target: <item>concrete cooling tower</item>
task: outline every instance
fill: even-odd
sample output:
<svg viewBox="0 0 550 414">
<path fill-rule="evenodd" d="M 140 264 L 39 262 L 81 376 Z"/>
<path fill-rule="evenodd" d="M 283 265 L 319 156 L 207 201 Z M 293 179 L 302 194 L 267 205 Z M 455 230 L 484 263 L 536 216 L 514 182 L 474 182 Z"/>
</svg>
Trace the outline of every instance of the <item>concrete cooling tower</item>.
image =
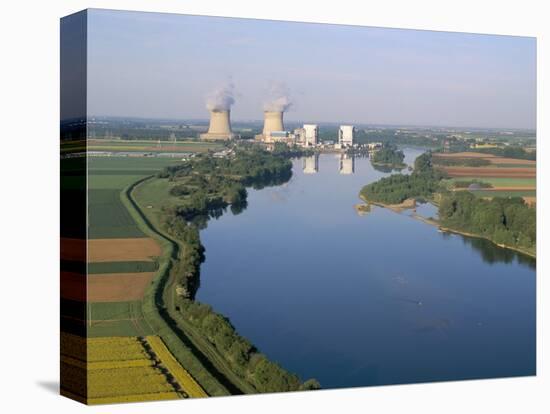
<svg viewBox="0 0 550 414">
<path fill-rule="evenodd" d="M 283 111 L 264 111 L 264 121 L 263 136 L 270 136 L 271 132 L 278 131 L 284 131 L 283 118 Z"/>
<path fill-rule="evenodd" d="M 220 140 L 224 140 L 233 139 L 234 135 L 232 132 L 230 122 L 230 110 L 210 110 L 210 122 L 208 132 L 200 135 L 200 139 Z"/>
</svg>

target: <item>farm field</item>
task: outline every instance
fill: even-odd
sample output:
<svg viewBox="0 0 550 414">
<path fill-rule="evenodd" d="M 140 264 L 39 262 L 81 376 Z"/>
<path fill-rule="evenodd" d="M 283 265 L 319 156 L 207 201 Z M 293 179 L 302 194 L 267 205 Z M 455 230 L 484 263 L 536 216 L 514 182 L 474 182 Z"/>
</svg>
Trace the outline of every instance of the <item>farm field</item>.
<svg viewBox="0 0 550 414">
<path fill-rule="evenodd" d="M 179 160 L 170 158 L 126 157 L 90 157 L 88 167 L 88 180 L 89 192 L 88 196 L 89 212 L 89 235 L 90 239 L 103 238 L 145 237 L 138 228 L 121 200 L 121 191 L 129 185 L 141 178 L 154 174 L 166 166 L 179 162 Z"/>
<path fill-rule="evenodd" d="M 154 276 L 154 272 L 141 272 L 139 273 L 116 273 L 88 275 L 87 294 L 88 301 L 95 302 L 112 302 L 142 300 L 146 290 Z"/>
<path fill-rule="evenodd" d="M 162 253 L 158 243 L 141 232 L 122 200 L 122 191 L 137 180 L 156 173 L 166 166 L 180 161 L 178 159 L 147 157 L 91 157 L 88 164 L 89 182 L 89 203 L 90 220 L 88 248 L 88 311 L 87 332 L 90 337 L 107 336 L 139 336 L 153 334 L 152 329 L 145 321 L 142 311 L 142 298 L 152 281 L 159 266 L 157 259 Z M 71 244 L 67 243 L 66 256 L 71 257 Z"/>
<path fill-rule="evenodd" d="M 179 163 L 181 159 L 175 158 L 153 157 L 136 157 L 114 156 L 108 157 L 89 157 L 88 162 L 88 170 L 90 174 L 97 175 L 103 174 L 112 175 L 146 175 L 153 174 L 158 171 L 167 166 Z"/>
<path fill-rule="evenodd" d="M 492 167 L 438 167 L 452 177 L 498 177 L 521 178 L 533 178 L 536 176 L 536 172 L 535 168 L 514 168 Z"/>
<path fill-rule="evenodd" d="M 536 193 L 534 190 L 530 191 L 529 190 L 525 191 L 517 190 L 512 191 L 500 190 L 476 190 L 470 192 L 479 197 L 535 197 Z"/>
<path fill-rule="evenodd" d="M 530 178 L 496 177 L 482 177 L 468 176 L 466 177 L 454 178 L 450 181 L 461 181 L 476 180 L 490 184 L 494 187 L 522 187 L 535 188 L 536 184 L 535 178 Z"/>
<path fill-rule="evenodd" d="M 153 331 L 145 320 L 142 310 L 142 305 L 141 301 L 124 301 L 122 302 L 99 302 L 89 303 L 88 307 L 90 318 L 88 322 L 87 333 L 89 337 L 101 337 L 114 336 L 118 337 L 129 336 L 140 336 L 153 334 Z"/>
<path fill-rule="evenodd" d="M 165 179 L 160 179 L 148 180 L 137 187 L 134 191 L 134 196 L 140 207 L 143 211 L 147 211 L 147 216 L 157 228 L 161 227 L 159 221 L 161 214 L 161 205 L 157 200 L 162 200 L 165 206 L 175 205 L 179 202 L 178 198 L 173 196 L 169 193 L 170 189 L 176 183 L 172 183 Z"/>
<path fill-rule="evenodd" d="M 155 240 L 145 237 L 139 238 L 125 238 L 93 239 L 88 241 L 88 258 L 89 262 L 118 262 L 141 261 L 152 261 L 161 254 L 161 248 Z"/>
<path fill-rule="evenodd" d="M 88 141 L 88 149 L 92 151 L 124 151 L 130 152 L 134 151 L 139 152 L 180 152 L 184 153 L 193 152 L 197 152 L 218 151 L 223 149 L 223 145 L 213 142 L 189 141 L 169 142 L 171 141 L 161 141 L 160 144 L 154 140 L 107 140 L 97 139 Z"/>
<path fill-rule="evenodd" d="M 133 238 L 144 237 L 144 235 L 135 224 L 132 218 L 120 199 L 120 189 L 90 189 L 88 192 L 89 224 L 88 235 L 90 239 L 119 238 Z"/>
<path fill-rule="evenodd" d="M 88 368 L 88 390 L 79 389 L 75 386 L 78 382 L 63 382 L 62 393 L 76 397 L 80 400 L 92 404 L 103 404 L 136 401 L 143 401 L 173 399 L 192 397 L 203 397 L 208 396 L 188 373 L 174 358 L 157 336 L 91 338 L 87 339 L 63 333 L 62 338 L 65 353 L 61 357 L 61 368 L 67 379 L 85 376 L 85 369 Z"/>
<path fill-rule="evenodd" d="M 525 201 L 531 204 L 536 203 L 536 161 L 503 157 L 500 157 L 490 154 L 471 152 L 434 154 L 435 163 L 437 163 L 437 159 L 453 159 L 457 160 L 480 159 L 486 160 L 490 164 L 483 166 L 475 167 L 455 165 L 451 166 L 440 165 L 436 167 L 447 173 L 450 177 L 450 182 L 463 181 L 475 181 L 492 185 L 491 187 L 477 190 L 471 190 L 476 196 L 488 198 L 499 197 L 523 197 Z"/>
<path fill-rule="evenodd" d="M 124 273 L 149 272 L 158 271 L 158 263 L 155 261 L 116 261 L 114 262 L 96 262 L 88 263 L 88 274 Z"/>
<path fill-rule="evenodd" d="M 163 253 L 156 239 L 148 238 L 139 228 L 130 203 L 125 197 L 124 191 L 132 184 L 143 178 L 153 175 L 166 166 L 176 163 L 179 159 L 147 157 L 91 157 L 89 161 L 89 173 L 90 197 L 94 198 L 94 191 L 111 192 L 100 209 L 91 202 L 88 209 L 92 216 L 102 214 L 106 216 L 89 221 L 89 262 L 82 251 L 84 240 L 66 239 L 62 242 L 63 270 L 69 273 L 64 276 L 71 278 L 74 288 L 67 284 L 69 293 L 64 292 L 62 299 L 63 306 L 62 325 L 65 331 L 77 333 L 91 338 L 133 338 L 160 335 L 166 351 L 175 358 L 165 364 L 179 363 L 180 379 L 186 376 L 180 372 L 183 365 L 210 395 L 228 395 L 228 391 L 211 372 L 205 369 L 203 357 L 197 356 L 195 348 L 178 337 L 161 317 L 155 307 L 151 289 L 159 282 L 155 276 L 160 272 L 166 272 Z M 90 395 L 91 403 L 101 403 L 160 399 L 159 393 L 152 395 L 141 394 L 137 396 L 117 396 L 114 401 L 112 396 Z M 166 394 L 166 398 L 180 398 L 185 395 L 204 396 L 197 384 L 189 390 L 180 391 L 181 395 Z M 88 285 L 84 276 L 87 264 L 90 273 Z M 118 218 L 122 217 L 124 222 L 113 220 L 113 211 Z M 65 364 L 63 369 L 76 369 Z M 89 302 L 84 301 L 86 295 L 87 291 Z M 76 295 L 70 290 L 77 290 Z"/>
</svg>

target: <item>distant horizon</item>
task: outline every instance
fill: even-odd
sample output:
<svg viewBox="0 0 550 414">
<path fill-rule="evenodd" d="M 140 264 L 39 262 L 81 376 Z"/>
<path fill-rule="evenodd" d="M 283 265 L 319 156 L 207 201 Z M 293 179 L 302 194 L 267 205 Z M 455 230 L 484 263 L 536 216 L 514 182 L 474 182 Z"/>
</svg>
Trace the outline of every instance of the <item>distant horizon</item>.
<svg viewBox="0 0 550 414">
<path fill-rule="evenodd" d="M 465 126 L 449 125 L 441 125 L 407 124 L 403 123 L 389 124 L 370 122 L 338 121 L 297 120 L 284 118 L 284 123 L 312 123 L 320 125 L 326 124 L 362 126 L 383 127 L 389 128 L 396 127 L 425 128 L 455 129 L 468 130 L 486 130 L 509 131 L 523 131 L 536 133 L 536 128 L 492 127 Z M 210 122 L 208 117 L 200 118 L 185 118 L 163 117 L 137 116 L 101 115 L 88 115 L 88 120 L 91 118 L 118 119 L 122 120 L 163 121 L 175 122 L 192 121 Z M 233 111 L 231 114 L 231 123 L 263 123 L 263 118 L 253 119 L 245 119 L 233 118 Z"/>
<path fill-rule="evenodd" d="M 442 127 L 536 130 L 536 38 L 524 37 L 295 22 L 90 9 L 88 13 L 88 107 L 90 113 L 110 113 L 114 116 L 159 119 L 208 119 L 208 107 L 230 107 L 234 121 L 257 119 L 267 105 L 289 108 L 288 122 L 339 122 L 344 119 L 349 123 L 386 125 L 412 125 Z"/>
</svg>

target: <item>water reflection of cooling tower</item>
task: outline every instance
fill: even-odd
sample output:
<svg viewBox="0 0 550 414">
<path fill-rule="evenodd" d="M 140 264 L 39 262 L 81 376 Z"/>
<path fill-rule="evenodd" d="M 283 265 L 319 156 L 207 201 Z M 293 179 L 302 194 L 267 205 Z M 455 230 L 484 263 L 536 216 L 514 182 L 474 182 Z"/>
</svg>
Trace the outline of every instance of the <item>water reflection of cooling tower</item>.
<svg viewBox="0 0 550 414">
<path fill-rule="evenodd" d="M 283 111 L 264 111 L 264 127 L 262 132 L 264 136 L 268 136 L 271 132 L 278 131 L 284 131 L 283 118 Z"/>
<path fill-rule="evenodd" d="M 354 174 L 354 156 L 345 154 L 341 154 L 340 156 L 339 165 L 339 173 L 342 174 L 348 175 L 350 174 Z"/>
<path fill-rule="evenodd" d="M 303 173 L 306 174 L 314 174 L 318 172 L 319 170 L 319 156 L 320 155 L 316 154 L 315 155 L 306 157 L 303 158 Z"/>
<path fill-rule="evenodd" d="M 234 136 L 231 129 L 230 120 L 230 110 L 211 110 L 210 113 L 210 122 L 208 132 L 200 135 L 201 140 L 202 139 L 223 140 L 232 139 Z"/>
</svg>

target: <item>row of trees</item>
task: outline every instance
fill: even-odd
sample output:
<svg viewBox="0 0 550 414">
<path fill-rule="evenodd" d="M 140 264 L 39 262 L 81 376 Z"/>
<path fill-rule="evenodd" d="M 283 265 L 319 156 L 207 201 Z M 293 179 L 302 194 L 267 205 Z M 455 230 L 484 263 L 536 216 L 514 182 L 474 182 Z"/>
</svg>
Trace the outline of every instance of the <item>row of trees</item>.
<svg viewBox="0 0 550 414">
<path fill-rule="evenodd" d="M 229 320 L 216 312 L 208 305 L 188 300 L 183 300 L 180 305 L 181 314 L 193 325 L 203 333 L 230 365 L 234 373 L 246 380 L 259 392 L 272 392 L 291 391 L 321 388 L 316 380 L 309 380 L 302 383 L 298 377 L 288 372 L 262 354 L 246 339 L 238 335 Z"/>
<path fill-rule="evenodd" d="M 518 146 L 504 146 L 506 147 L 482 148 L 476 148 L 476 152 L 481 152 L 503 157 L 520 159 L 531 160 L 536 160 L 536 151 L 527 151 L 523 148 Z"/>
<path fill-rule="evenodd" d="M 477 167 L 481 167 L 490 165 L 492 163 L 488 160 L 483 158 L 452 158 L 434 157 L 434 164 L 444 166 L 458 166 Z"/>
<path fill-rule="evenodd" d="M 479 198 L 467 191 L 459 191 L 444 194 L 440 200 L 439 211 L 439 218 L 442 225 L 451 228 L 481 235 L 497 243 L 524 249 L 534 250 L 536 243 L 536 210 L 528 206 L 521 197 L 505 198 L 494 197 L 490 200 Z"/>
</svg>

